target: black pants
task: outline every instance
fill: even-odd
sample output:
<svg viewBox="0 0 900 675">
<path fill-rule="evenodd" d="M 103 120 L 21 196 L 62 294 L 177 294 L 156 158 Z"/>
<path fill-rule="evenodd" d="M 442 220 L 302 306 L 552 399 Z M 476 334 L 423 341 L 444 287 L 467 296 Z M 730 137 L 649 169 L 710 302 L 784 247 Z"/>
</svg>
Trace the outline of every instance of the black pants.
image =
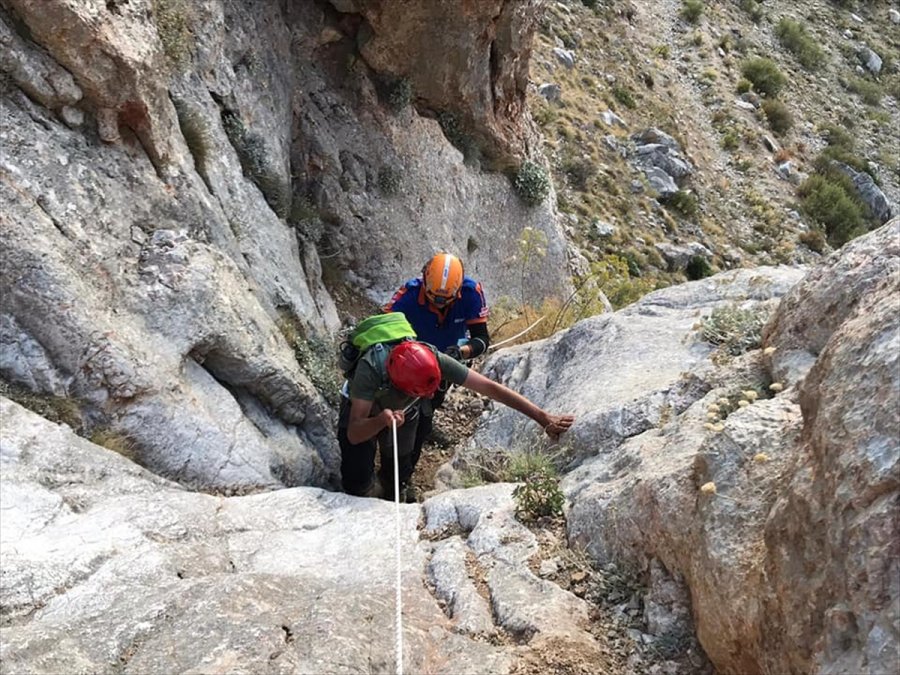
<svg viewBox="0 0 900 675">
<path fill-rule="evenodd" d="M 341 451 L 341 471 L 343 490 L 349 494 L 360 496 L 368 493 L 373 487 L 376 480 L 374 466 L 376 451 L 380 451 L 380 470 L 378 476 L 384 490 L 383 497 L 393 500 L 393 447 L 392 428 L 386 428 L 373 438 L 358 444 L 351 443 L 347 436 L 347 425 L 349 420 L 350 402 L 342 396 L 338 432 L 338 438 Z M 421 445 L 418 441 L 418 432 L 421 422 L 424 418 L 420 411 L 421 403 L 417 403 L 407 412 L 404 424 L 397 428 L 399 477 L 401 486 L 408 485 L 421 452 Z"/>
<path fill-rule="evenodd" d="M 434 411 L 442 405 L 446 396 L 449 387 L 445 387 L 447 381 L 443 381 L 441 387 L 430 400 L 422 403 L 420 413 L 420 418 L 417 428 L 411 459 L 413 471 L 420 458 L 423 445 L 431 436 L 433 428 L 433 419 Z"/>
</svg>

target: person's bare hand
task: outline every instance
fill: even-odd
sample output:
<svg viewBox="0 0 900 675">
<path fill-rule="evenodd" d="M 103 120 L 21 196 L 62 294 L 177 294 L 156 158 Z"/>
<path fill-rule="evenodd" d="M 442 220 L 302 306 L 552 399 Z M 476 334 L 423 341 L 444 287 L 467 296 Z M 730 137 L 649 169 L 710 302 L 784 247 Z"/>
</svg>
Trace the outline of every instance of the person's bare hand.
<svg viewBox="0 0 900 675">
<path fill-rule="evenodd" d="M 385 409 L 378 415 L 386 427 L 391 427 L 393 422 L 395 421 L 398 428 L 402 426 L 405 421 L 405 414 L 403 410 L 395 410 Z"/>
<path fill-rule="evenodd" d="M 573 424 L 575 419 L 573 415 L 557 415 L 547 414 L 547 422 L 544 426 L 544 430 L 551 438 L 556 439 L 561 434 L 568 430 Z"/>
</svg>

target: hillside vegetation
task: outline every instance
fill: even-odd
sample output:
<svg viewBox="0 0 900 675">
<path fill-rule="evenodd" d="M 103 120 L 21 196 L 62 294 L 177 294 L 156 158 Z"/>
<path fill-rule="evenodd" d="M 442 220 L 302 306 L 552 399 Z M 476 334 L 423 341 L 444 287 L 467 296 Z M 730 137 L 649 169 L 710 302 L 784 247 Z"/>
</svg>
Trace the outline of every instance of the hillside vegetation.
<svg viewBox="0 0 900 675">
<path fill-rule="evenodd" d="M 549 4 L 537 37 L 532 62 L 529 104 L 542 130 L 566 230 L 581 254 L 571 253 L 581 278 L 603 276 L 601 287 L 617 307 L 654 288 L 704 276 L 731 267 L 807 262 L 886 221 L 885 197 L 896 215 L 900 183 L 900 86 L 899 14 L 886 2 L 679 0 L 617 2 L 571 0 Z M 647 166 L 672 164 L 676 185 L 652 178 Z"/>
</svg>

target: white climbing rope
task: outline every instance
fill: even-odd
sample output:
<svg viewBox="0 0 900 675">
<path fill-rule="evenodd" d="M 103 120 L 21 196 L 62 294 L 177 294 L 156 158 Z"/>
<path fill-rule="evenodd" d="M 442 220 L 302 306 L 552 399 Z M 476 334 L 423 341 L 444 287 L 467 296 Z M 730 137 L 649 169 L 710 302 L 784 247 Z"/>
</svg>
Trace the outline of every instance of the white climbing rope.
<svg viewBox="0 0 900 675">
<path fill-rule="evenodd" d="M 522 336 L 530 331 L 538 325 L 545 317 L 541 315 L 536 321 L 526 328 L 520 332 L 513 336 L 504 340 L 490 345 L 489 350 L 494 350 L 499 347 L 512 341 Z"/>
<path fill-rule="evenodd" d="M 402 675 L 403 669 L 402 615 L 401 580 L 401 526 L 399 469 L 397 427 L 396 419 L 392 419 L 394 488 L 395 504 L 395 519 L 396 541 L 395 557 L 396 563 L 396 598 L 395 602 L 396 608 L 396 675 Z"/>
</svg>

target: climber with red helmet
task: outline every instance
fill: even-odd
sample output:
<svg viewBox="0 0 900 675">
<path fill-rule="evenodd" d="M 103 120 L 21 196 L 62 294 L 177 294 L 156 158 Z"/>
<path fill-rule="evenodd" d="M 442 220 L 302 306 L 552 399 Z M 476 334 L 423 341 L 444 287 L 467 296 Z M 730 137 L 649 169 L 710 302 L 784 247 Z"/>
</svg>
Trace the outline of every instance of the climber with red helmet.
<svg viewBox="0 0 900 675">
<path fill-rule="evenodd" d="M 353 495 L 376 497 L 382 496 L 393 497 L 392 425 L 397 424 L 398 461 L 401 486 L 407 486 L 415 467 L 413 452 L 417 430 L 422 418 L 419 402 L 429 400 L 438 390 L 442 379 L 465 387 L 515 409 L 533 419 L 553 438 L 569 429 L 574 420 L 574 416 L 550 414 L 516 392 L 470 369 L 459 361 L 422 342 L 407 340 L 392 346 L 379 344 L 368 350 L 360 359 L 347 388 L 348 400 L 342 407 L 338 436 L 341 449 L 341 471 L 344 490 Z M 374 476 L 375 452 L 380 449 L 381 456 L 380 480 Z"/>
<path fill-rule="evenodd" d="M 440 252 L 431 257 L 423 267 L 421 276 L 406 282 L 384 307 L 384 312 L 400 312 L 404 314 L 420 340 L 434 346 L 439 350 L 460 361 L 468 361 L 486 353 L 490 344 L 487 321 L 489 313 L 481 284 L 465 274 L 463 264 L 458 257 L 446 252 Z M 430 400 L 421 407 L 422 420 L 418 426 L 418 433 L 413 452 L 413 466 L 417 463 L 423 444 L 431 434 L 433 425 L 433 411 L 442 405 L 450 383 L 445 379 L 440 388 Z"/>
</svg>

